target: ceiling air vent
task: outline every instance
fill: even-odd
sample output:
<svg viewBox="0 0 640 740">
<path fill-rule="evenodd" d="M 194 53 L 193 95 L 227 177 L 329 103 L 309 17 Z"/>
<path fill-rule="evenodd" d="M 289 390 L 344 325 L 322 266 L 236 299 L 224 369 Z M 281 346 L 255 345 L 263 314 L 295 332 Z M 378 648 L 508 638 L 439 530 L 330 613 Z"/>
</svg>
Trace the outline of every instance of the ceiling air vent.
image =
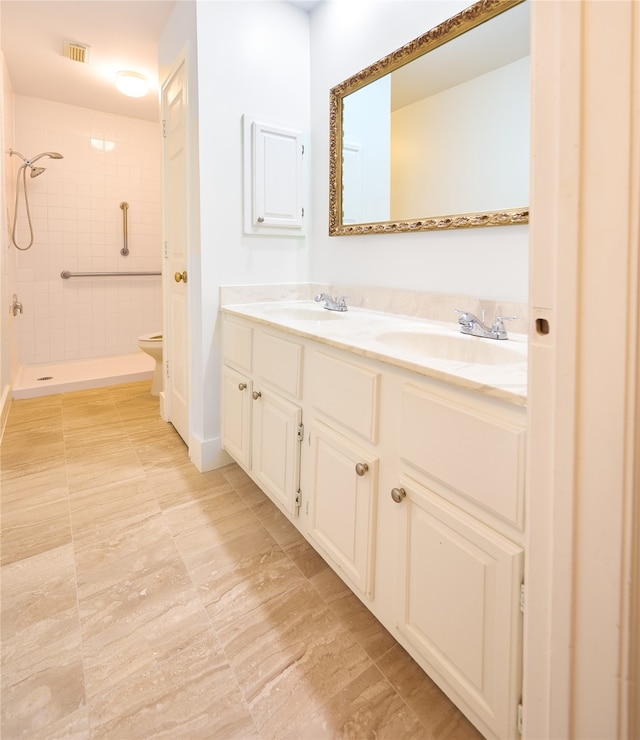
<svg viewBox="0 0 640 740">
<path fill-rule="evenodd" d="M 64 56 L 74 61 L 82 63 L 88 63 L 90 48 L 89 46 L 72 42 L 64 42 Z"/>
</svg>

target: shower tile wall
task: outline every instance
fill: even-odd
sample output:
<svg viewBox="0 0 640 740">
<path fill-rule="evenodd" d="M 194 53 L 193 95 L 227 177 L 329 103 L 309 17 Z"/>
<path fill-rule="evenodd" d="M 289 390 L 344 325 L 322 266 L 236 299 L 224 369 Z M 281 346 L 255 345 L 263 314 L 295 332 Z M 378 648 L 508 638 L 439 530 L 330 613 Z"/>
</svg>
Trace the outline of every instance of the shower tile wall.
<svg viewBox="0 0 640 740">
<path fill-rule="evenodd" d="M 36 364 L 138 352 L 137 339 L 140 334 L 162 329 L 161 281 L 159 277 L 113 277 L 61 279 L 60 271 L 157 271 L 161 269 L 161 136 L 159 123 L 108 114 L 97 111 L 15 95 L 15 141 L 6 144 L 28 158 L 44 151 L 59 151 L 65 159 L 55 160 L 44 158 L 37 163 L 48 169 L 40 177 L 26 180 L 35 239 L 31 250 L 16 253 L 17 273 L 16 291 L 25 308 L 18 321 L 18 348 L 21 364 Z M 129 257 L 119 254 L 123 244 L 123 201 L 128 202 Z M 17 242 L 22 246 L 29 241 L 26 216 L 22 207 L 18 220 Z M 10 164 L 18 170 L 18 157 L 11 157 Z M 13 205 L 8 203 L 11 225 L 13 221 Z"/>
</svg>

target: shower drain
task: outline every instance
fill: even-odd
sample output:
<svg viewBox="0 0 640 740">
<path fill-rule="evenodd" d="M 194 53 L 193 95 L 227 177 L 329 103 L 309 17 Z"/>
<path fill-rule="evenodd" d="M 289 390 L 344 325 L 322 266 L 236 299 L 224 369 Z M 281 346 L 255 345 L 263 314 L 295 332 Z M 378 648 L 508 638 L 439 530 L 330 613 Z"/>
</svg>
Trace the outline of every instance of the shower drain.
<svg viewBox="0 0 640 740">
<path fill-rule="evenodd" d="M 37 381 L 43 381 L 52 380 L 53 378 L 53 376 L 45 376 L 37 378 Z"/>
</svg>

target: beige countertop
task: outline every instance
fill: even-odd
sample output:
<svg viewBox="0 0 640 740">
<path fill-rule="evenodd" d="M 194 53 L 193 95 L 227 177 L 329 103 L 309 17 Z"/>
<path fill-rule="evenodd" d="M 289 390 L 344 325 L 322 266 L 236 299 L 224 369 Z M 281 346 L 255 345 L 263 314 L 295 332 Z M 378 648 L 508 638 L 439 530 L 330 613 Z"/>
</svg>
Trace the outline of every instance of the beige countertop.
<svg viewBox="0 0 640 740">
<path fill-rule="evenodd" d="M 220 310 L 228 315 L 247 319 L 368 358 L 519 405 L 527 405 L 527 336 L 519 334 L 509 334 L 508 340 L 495 340 L 461 335 L 454 315 L 450 323 L 410 317 L 358 308 L 350 308 L 345 312 L 328 311 L 313 301 L 276 301 L 223 305 Z"/>
</svg>

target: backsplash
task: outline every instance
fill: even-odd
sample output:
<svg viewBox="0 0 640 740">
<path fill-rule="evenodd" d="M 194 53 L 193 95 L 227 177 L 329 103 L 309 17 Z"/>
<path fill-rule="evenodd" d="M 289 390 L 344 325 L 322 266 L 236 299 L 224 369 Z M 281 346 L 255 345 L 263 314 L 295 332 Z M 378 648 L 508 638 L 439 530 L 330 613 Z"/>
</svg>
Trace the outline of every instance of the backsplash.
<svg viewBox="0 0 640 740">
<path fill-rule="evenodd" d="M 415 291 L 364 285 L 341 285 L 308 283 L 304 284 L 221 286 L 220 293 L 221 305 L 227 305 L 273 301 L 298 300 L 311 300 L 320 292 L 327 292 L 334 296 L 347 296 L 347 302 L 349 306 L 388 313 L 446 322 L 456 323 L 457 319 L 453 308 L 469 311 L 480 317 L 484 308 L 489 323 L 497 316 L 517 316 L 516 320 L 507 323 L 507 330 L 514 333 L 528 334 L 527 305 L 521 303 L 484 300 L 474 296 Z"/>
</svg>

